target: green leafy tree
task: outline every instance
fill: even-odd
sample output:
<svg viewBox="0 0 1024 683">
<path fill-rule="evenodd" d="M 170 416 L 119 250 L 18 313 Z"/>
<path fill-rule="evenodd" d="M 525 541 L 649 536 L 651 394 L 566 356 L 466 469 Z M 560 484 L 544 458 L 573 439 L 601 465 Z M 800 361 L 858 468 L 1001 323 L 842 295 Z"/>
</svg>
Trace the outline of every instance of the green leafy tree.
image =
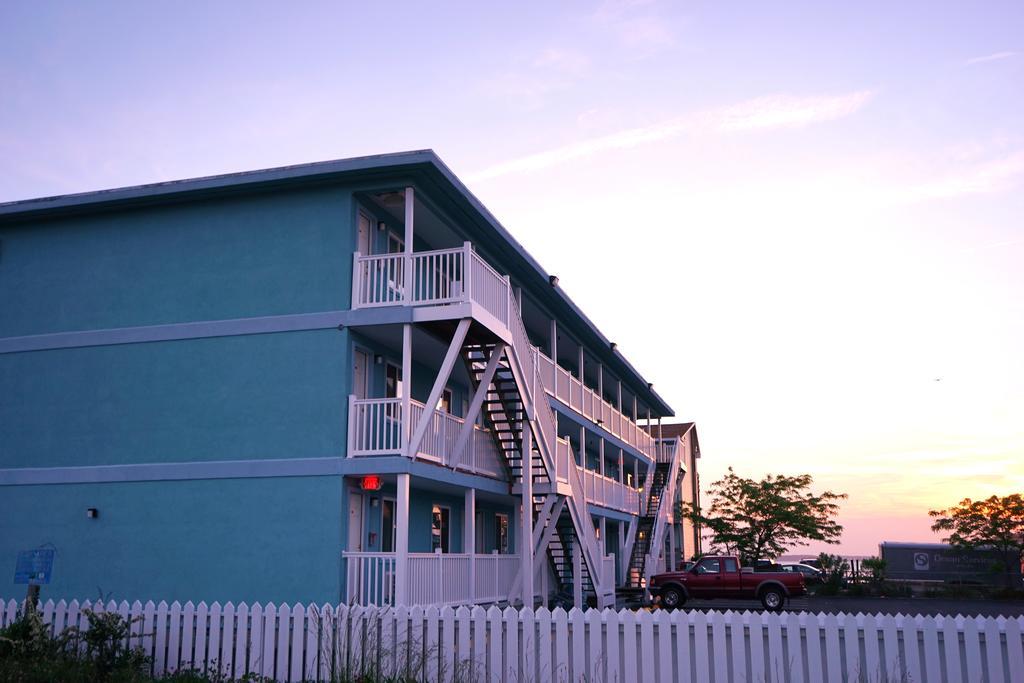
<svg viewBox="0 0 1024 683">
<path fill-rule="evenodd" d="M 987 499 L 976 501 L 966 498 L 956 505 L 947 509 L 929 511 L 929 515 L 935 519 L 931 529 L 936 532 L 949 532 L 943 540 L 956 549 L 968 551 L 984 548 L 992 549 L 1002 556 L 1001 566 L 1008 586 L 1012 583 L 1011 570 L 1015 562 L 1019 564 L 1024 545 L 1024 497 L 1020 494 L 1013 494 L 1004 497 L 992 496 Z"/>
<path fill-rule="evenodd" d="M 810 491 L 814 479 L 808 474 L 794 476 L 770 475 L 759 481 L 741 477 L 730 468 L 727 475 L 712 484 L 709 490 L 710 504 L 705 514 L 696 508 L 688 510 L 686 516 L 705 529 L 714 548 L 739 555 L 742 564 L 747 565 L 757 559 L 775 557 L 810 541 L 837 543 L 843 529 L 835 520 L 839 508 L 838 501 L 847 496 L 827 491 L 817 494 Z"/>
</svg>

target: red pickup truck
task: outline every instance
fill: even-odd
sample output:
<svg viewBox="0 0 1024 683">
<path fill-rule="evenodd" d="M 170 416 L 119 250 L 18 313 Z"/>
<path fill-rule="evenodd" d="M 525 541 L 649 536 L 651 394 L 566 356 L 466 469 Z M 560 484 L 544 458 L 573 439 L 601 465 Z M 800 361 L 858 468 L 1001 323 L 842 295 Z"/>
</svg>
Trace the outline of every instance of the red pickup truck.
<svg viewBox="0 0 1024 683">
<path fill-rule="evenodd" d="M 806 592 L 804 578 L 800 573 L 741 570 L 737 557 L 721 556 L 704 556 L 688 570 L 664 573 L 652 576 L 648 587 L 653 596 L 660 598 L 660 604 L 667 609 L 674 609 L 681 606 L 689 599 L 759 599 L 766 610 L 781 611 L 787 598 L 803 596 Z"/>
</svg>

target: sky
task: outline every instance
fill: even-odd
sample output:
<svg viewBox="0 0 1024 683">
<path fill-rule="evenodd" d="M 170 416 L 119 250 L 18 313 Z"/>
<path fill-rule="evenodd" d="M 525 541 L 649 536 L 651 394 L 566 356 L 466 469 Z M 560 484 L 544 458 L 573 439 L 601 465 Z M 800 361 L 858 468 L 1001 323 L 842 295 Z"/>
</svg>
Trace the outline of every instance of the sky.
<svg viewBox="0 0 1024 683">
<path fill-rule="evenodd" d="M 817 488 L 844 492 L 842 553 L 874 554 L 880 541 L 935 540 L 926 511 L 973 497 L 1024 491 L 1024 4 L 1018 2 L 676 3 L 628 2 L 550 3 L 14 3 L 0 3 L 0 202 L 375 153 L 432 148 L 539 261 L 685 420 L 697 421 L 702 449 L 701 480 L 706 487 L 730 466 L 743 475 L 811 473 Z"/>
</svg>

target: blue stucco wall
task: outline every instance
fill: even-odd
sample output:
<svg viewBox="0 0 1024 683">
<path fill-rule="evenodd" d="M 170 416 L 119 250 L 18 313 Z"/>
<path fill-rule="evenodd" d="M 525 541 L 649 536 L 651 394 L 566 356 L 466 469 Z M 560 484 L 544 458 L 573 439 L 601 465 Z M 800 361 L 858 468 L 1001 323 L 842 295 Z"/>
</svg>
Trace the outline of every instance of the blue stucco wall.
<svg viewBox="0 0 1024 683">
<path fill-rule="evenodd" d="M 12 584 L 16 551 L 51 542 L 57 551 L 53 582 L 41 590 L 43 598 L 95 598 L 100 590 L 116 599 L 271 601 L 338 601 L 340 597 L 341 481 L 334 477 L 283 478 L 0 487 L 0 597 L 24 597 L 24 587 Z M 99 509 L 99 518 L 89 520 L 84 513 L 89 506 Z"/>
<path fill-rule="evenodd" d="M 340 456 L 344 454 L 344 422 L 347 405 L 347 332 L 322 330 L 46 351 L 0 355 L 0 385 L 11 400 L 0 400 L 0 468 L 69 466 L 238 459 Z"/>
<path fill-rule="evenodd" d="M 0 319 L 0 337 L 59 332 L 347 309 L 350 302 L 353 206 L 350 192 L 340 188 L 324 187 L 304 190 L 232 197 L 80 216 L 0 229 L 4 252 L 0 264 L 0 287 L 4 304 Z"/>
</svg>

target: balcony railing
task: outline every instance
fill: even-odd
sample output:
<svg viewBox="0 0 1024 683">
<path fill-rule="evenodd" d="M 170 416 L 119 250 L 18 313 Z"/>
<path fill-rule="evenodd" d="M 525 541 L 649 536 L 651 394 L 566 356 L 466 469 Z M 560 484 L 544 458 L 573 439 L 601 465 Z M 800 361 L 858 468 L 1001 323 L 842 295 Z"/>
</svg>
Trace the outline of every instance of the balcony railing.
<svg viewBox="0 0 1024 683">
<path fill-rule="evenodd" d="M 402 424 L 402 398 L 360 399 L 349 396 L 349 457 L 403 454 L 405 448 L 405 430 Z M 454 446 L 465 421 L 461 418 L 435 410 L 417 452 L 417 457 L 436 462 L 445 466 L 451 466 Z M 504 477 L 505 469 L 501 455 L 488 431 L 474 425 L 472 435 L 456 468 L 493 477 Z M 412 425 L 416 424 L 422 415 L 425 405 L 411 400 Z"/>
<path fill-rule="evenodd" d="M 654 438 L 631 419 L 607 402 L 596 392 L 544 354 L 537 350 L 539 369 L 549 390 L 553 387 L 554 391 L 550 393 L 560 401 L 585 417 L 601 425 L 601 427 L 653 460 L 656 452 Z"/>
<path fill-rule="evenodd" d="M 640 514 L 640 492 L 636 489 L 625 485 L 613 479 L 602 475 L 597 472 L 580 468 L 580 472 L 583 480 L 585 495 L 587 501 L 597 505 L 633 514 Z"/>
<path fill-rule="evenodd" d="M 518 555 L 496 554 L 409 553 L 407 596 L 410 605 L 453 605 L 497 602 L 509 600 L 508 592 L 514 581 L 520 559 Z M 346 580 L 346 602 L 350 604 L 375 605 L 390 605 L 394 603 L 396 574 L 396 557 L 394 553 L 345 551 L 343 555 Z"/>
<path fill-rule="evenodd" d="M 510 300 L 512 293 L 508 278 L 500 274 L 473 250 L 471 244 L 467 242 L 460 248 L 432 251 L 364 256 L 357 252 L 354 256 L 352 305 L 353 309 L 400 305 L 415 306 L 475 302 L 500 323 L 514 332 L 523 326 L 521 322 L 513 320 L 511 316 L 517 316 Z M 522 361 L 528 365 L 535 365 L 542 376 L 548 393 L 653 460 L 656 454 L 653 437 L 631 419 L 607 402 L 597 393 L 530 344 L 533 354 L 523 354 Z M 533 367 L 525 367 L 527 376 L 532 376 Z M 524 343 L 529 343 L 523 330 Z"/>
</svg>

